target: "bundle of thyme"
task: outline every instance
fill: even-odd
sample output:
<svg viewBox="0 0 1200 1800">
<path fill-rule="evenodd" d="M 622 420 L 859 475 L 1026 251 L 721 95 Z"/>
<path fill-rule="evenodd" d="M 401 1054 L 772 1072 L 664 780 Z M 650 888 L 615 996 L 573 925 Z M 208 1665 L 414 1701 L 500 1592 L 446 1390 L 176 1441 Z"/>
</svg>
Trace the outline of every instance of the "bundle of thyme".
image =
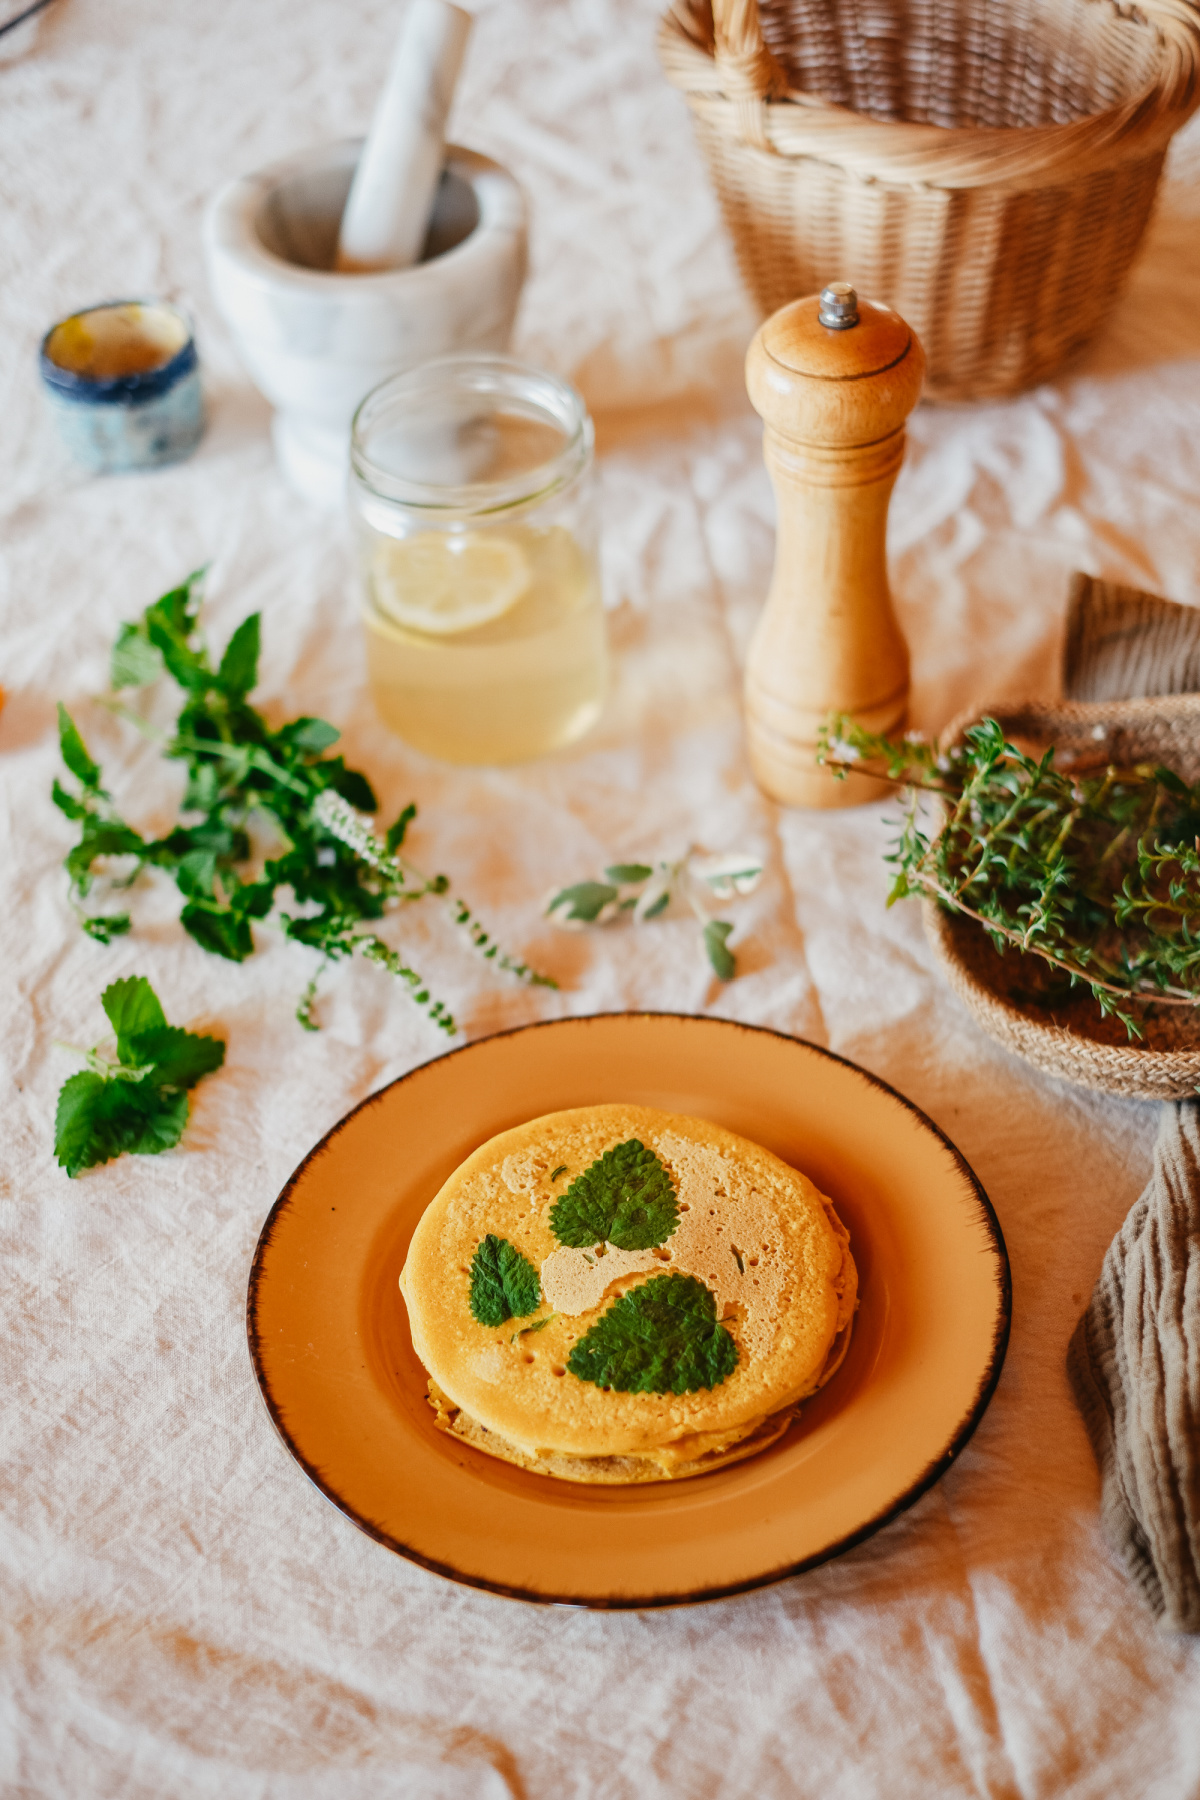
<svg viewBox="0 0 1200 1800">
<path fill-rule="evenodd" d="M 341 734 L 321 719 L 301 716 L 273 729 L 248 700 L 257 680 L 260 635 L 259 614 L 242 622 L 215 667 L 197 630 L 204 570 L 197 572 L 121 629 L 112 653 L 111 679 L 114 690 L 144 687 L 168 674 L 183 695 L 173 731 L 161 738 L 164 755 L 184 763 L 188 778 L 179 821 L 165 837 L 147 838 L 124 820 L 103 784 L 102 774 L 65 707 L 58 708 L 62 757 L 76 784 L 73 793 L 55 780 L 52 798 L 81 833 L 64 862 L 83 929 L 103 943 L 131 929 L 128 911 L 94 910 L 96 897 L 128 887 L 148 868 L 168 872 L 182 896 L 181 924 L 202 949 L 239 963 L 253 952 L 252 922 L 273 919 L 287 937 L 313 949 L 321 959 L 296 1008 L 304 1027 L 317 1029 L 312 1010 L 322 969 L 357 952 L 401 980 L 439 1028 L 453 1034 L 456 1021 L 414 968 L 372 928 L 392 908 L 430 896 L 440 897 L 481 956 L 524 982 L 554 987 L 553 980 L 503 952 L 442 874 L 426 877 L 400 854 L 416 805 L 406 805 L 380 842 L 367 815 L 377 811 L 377 800 L 366 777 L 329 752 Z M 249 829 L 252 820 L 269 833 L 275 853 L 256 864 Z M 117 701 L 112 708 L 151 737 L 159 736 L 140 713 Z"/>
<path fill-rule="evenodd" d="M 1008 742 L 996 721 L 989 718 L 968 729 L 963 743 L 946 750 L 909 738 L 894 740 L 874 735 L 838 716 L 824 730 L 819 759 L 843 777 L 851 768 L 878 774 L 909 790 L 910 805 L 889 858 L 897 871 L 888 902 L 919 893 L 981 923 L 998 949 L 1032 953 L 1093 993 L 1103 1013 L 1120 1019 L 1131 1037 L 1145 1035 L 1130 1004 L 1149 1002 L 1188 1007 L 1200 1006 L 1200 792 L 1167 767 L 1148 764 L 1073 774 L 1056 767 L 1054 747 L 1035 759 Z M 943 807 L 939 830 L 920 804 L 924 794 L 939 796 Z"/>
</svg>

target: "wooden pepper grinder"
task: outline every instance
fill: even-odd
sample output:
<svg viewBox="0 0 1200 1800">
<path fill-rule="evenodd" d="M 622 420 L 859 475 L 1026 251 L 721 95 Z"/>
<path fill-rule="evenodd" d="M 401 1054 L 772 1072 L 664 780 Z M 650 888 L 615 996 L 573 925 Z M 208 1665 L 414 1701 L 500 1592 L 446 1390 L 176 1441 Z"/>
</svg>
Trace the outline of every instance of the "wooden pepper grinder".
<svg viewBox="0 0 1200 1800">
<path fill-rule="evenodd" d="M 909 689 L 909 656 L 893 612 L 885 561 L 888 502 L 904 453 L 906 420 L 920 394 L 926 359 L 916 336 L 896 311 L 858 299 L 852 286 L 834 282 L 820 294 L 785 305 L 763 324 L 747 351 L 746 376 L 750 400 L 765 422 L 764 454 L 779 505 L 776 558 L 768 599 L 752 639 L 745 677 L 745 708 L 751 764 L 758 784 L 769 796 L 789 806 L 838 807 L 876 799 L 886 785 L 858 774 L 841 783 L 815 761 L 818 731 L 832 711 L 847 714 L 872 731 L 893 731 L 905 721 Z"/>
</svg>

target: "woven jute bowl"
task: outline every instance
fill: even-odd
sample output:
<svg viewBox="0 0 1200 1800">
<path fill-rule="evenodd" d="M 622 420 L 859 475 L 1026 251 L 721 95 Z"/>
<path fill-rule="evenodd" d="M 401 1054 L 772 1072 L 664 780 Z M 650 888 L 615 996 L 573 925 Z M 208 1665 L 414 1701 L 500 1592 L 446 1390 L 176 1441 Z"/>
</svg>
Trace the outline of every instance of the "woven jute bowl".
<svg viewBox="0 0 1200 1800">
<path fill-rule="evenodd" d="M 925 933 L 950 987 L 992 1038 L 1048 1073 L 1075 1084 L 1123 1097 L 1168 1100 L 1193 1097 L 1200 1083 L 1200 1009 L 1150 1004 L 1141 1020 L 1144 1039 L 1130 1041 L 1120 1020 L 1103 1018 L 1091 992 L 1082 986 L 1066 992 L 1042 959 L 1033 954 L 997 953 L 980 924 L 928 900 L 924 905 Z M 1075 702 L 985 709 L 978 715 L 996 718 L 1010 740 L 1035 752 L 1055 744 L 1057 767 L 1083 772 L 1110 764 L 1165 763 L 1190 782 L 1200 779 L 1200 694 L 1098 703 Z M 947 732 L 948 742 L 960 740 L 966 721 Z"/>
<path fill-rule="evenodd" d="M 1046 379 L 1089 341 L 1111 308 L 1146 227 L 1169 139 L 1200 103 L 1200 8 L 1190 0 L 1139 0 L 1136 8 L 1107 0 L 675 0 L 658 37 L 664 72 L 687 98 L 745 281 L 765 314 L 836 279 L 897 308 L 921 339 L 928 361 L 927 393 L 946 400 L 1010 394 Z"/>
</svg>

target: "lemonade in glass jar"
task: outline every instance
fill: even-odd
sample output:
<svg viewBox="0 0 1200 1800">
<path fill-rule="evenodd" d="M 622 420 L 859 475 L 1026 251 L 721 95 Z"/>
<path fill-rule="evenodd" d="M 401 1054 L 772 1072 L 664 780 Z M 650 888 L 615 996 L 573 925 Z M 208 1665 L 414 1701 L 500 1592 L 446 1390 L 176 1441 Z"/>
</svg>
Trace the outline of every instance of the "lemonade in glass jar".
<svg viewBox="0 0 1200 1800">
<path fill-rule="evenodd" d="M 607 674 L 606 641 L 598 571 L 591 424 L 581 399 L 569 384 L 504 357 L 456 354 L 392 378 L 367 396 L 354 419 L 351 487 L 371 691 L 382 719 L 410 744 L 445 761 L 499 765 L 536 757 L 581 737 L 601 713 Z"/>
</svg>

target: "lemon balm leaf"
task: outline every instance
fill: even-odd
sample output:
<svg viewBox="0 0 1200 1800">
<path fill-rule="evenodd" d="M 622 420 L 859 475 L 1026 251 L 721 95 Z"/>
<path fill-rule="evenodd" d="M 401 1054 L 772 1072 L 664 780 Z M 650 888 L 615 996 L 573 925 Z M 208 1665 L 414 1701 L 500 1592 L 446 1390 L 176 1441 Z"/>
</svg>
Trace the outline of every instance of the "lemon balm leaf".
<svg viewBox="0 0 1200 1800">
<path fill-rule="evenodd" d="M 730 1333 L 716 1319 L 716 1300 L 705 1284 L 691 1276 L 676 1273 L 652 1278 L 617 1299 L 572 1348 L 566 1366 L 578 1379 L 614 1391 L 682 1394 L 720 1386 L 735 1370 L 739 1361 L 737 1346 Z"/>
<path fill-rule="evenodd" d="M 130 1038 L 141 1033 L 165 1027 L 167 1023 L 165 1013 L 149 981 L 143 977 L 130 977 L 113 983 L 103 992 L 101 1003 L 116 1036 L 119 1056 L 125 1062 L 124 1047 Z"/>
<path fill-rule="evenodd" d="M 131 977 L 109 985 L 101 1002 L 117 1037 L 117 1059 L 105 1060 L 95 1049 L 88 1054 L 89 1068 L 67 1079 L 60 1091 L 56 1113 L 55 1150 L 57 1160 L 70 1177 L 122 1154 L 157 1154 L 179 1143 L 188 1118 L 188 1090 L 225 1061 L 224 1041 L 169 1025 L 155 991 L 144 977 Z"/>
<path fill-rule="evenodd" d="M 626 1251 L 660 1246 L 675 1230 L 678 1222 L 678 1208 L 670 1175 L 656 1154 L 635 1138 L 612 1147 L 578 1176 L 550 1210 L 549 1223 L 561 1245 L 584 1249 L 607 1241 Z"/>
<path fill-rule="evenodd" d="M 189 1090 L 205 1075 L 214 1071 L 223 1064 L 225 1053 L 224 1041 L 211 1036 L 192 1033 L 182 1028 L 165 1025 L 141 1034 L 129 1041 L 127 1048 L 131 1060 L 149 1068 L 149 1078 L 153 1085 Z"/>
<path fill-rule="evenodd" d="M 471 1265 L 469 1302 L 472 1315 L 479 1324 L 496 1328 L 512 1317 L 523 1317 L 535 1311 L 541 1302 L 540 1274 L 537 1269 L 510 1241 L 489 1233 L 479 1243 Z"/>
</svg>

